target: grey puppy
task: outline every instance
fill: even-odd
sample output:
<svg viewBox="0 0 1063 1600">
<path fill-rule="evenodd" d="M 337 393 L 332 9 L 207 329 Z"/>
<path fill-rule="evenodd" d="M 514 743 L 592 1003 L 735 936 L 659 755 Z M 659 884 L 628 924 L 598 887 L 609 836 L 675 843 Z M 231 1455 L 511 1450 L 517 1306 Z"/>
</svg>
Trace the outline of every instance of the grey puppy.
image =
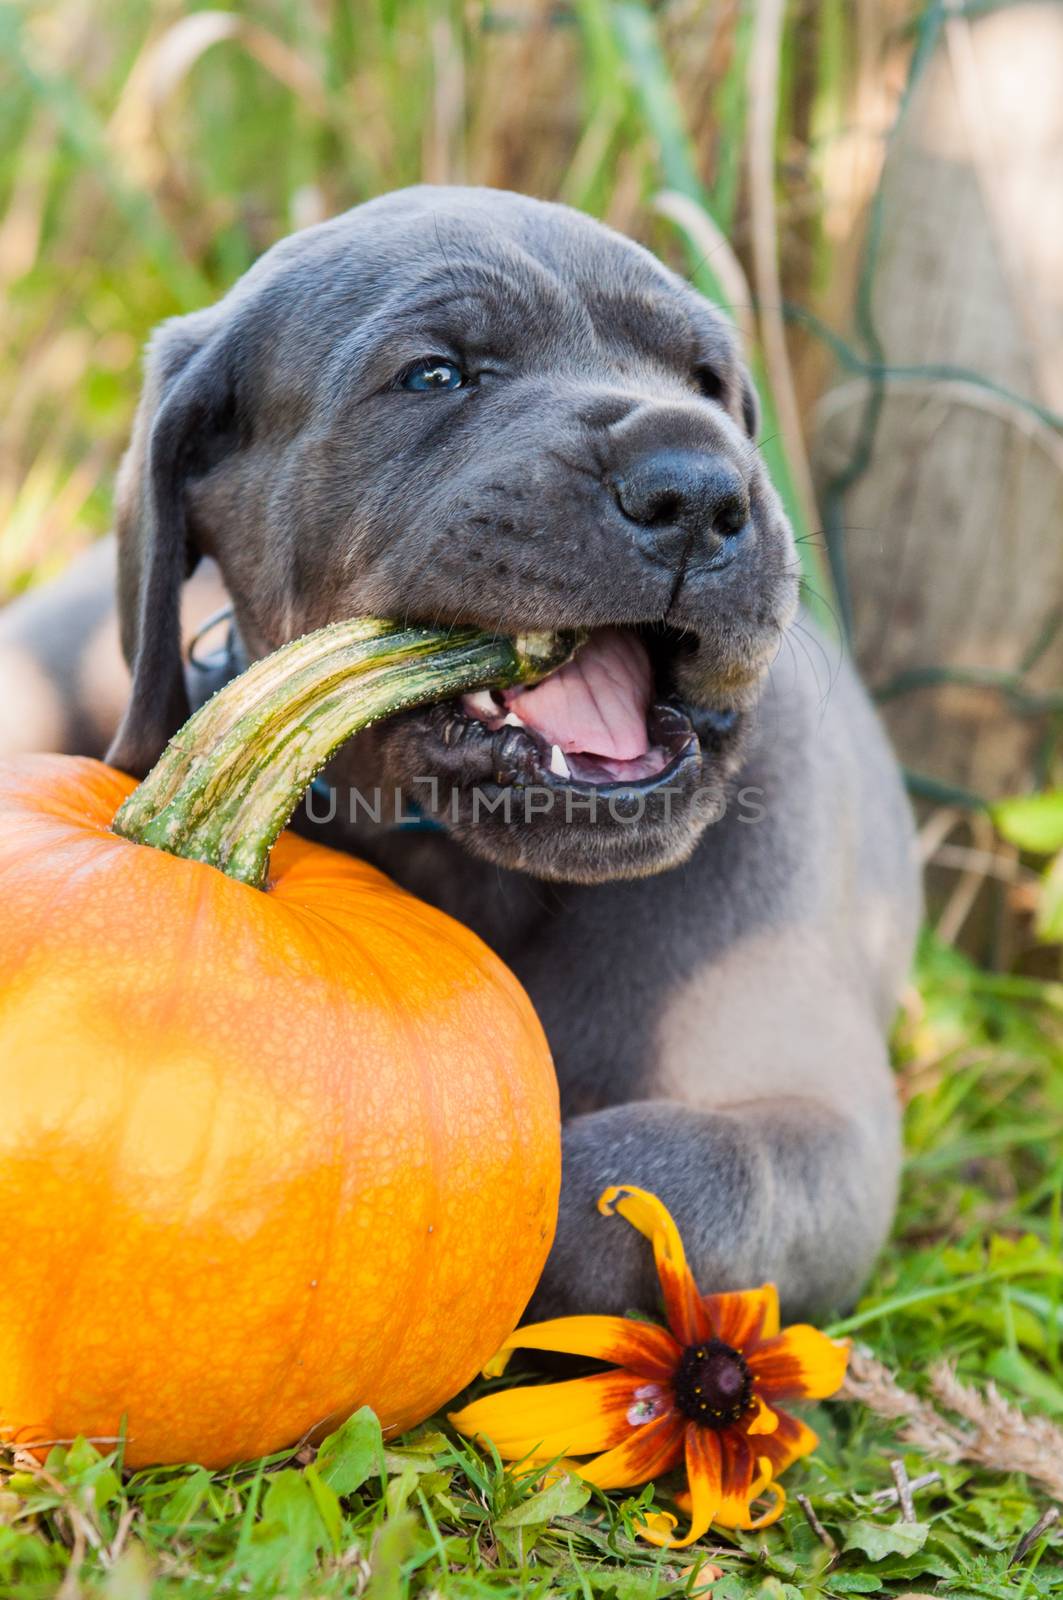
<svg viewBox="0 0 1063 1600">
<path fill-rule="evenodd" d="M 650 1254 L 629 1229 L 595 1221 L 596 1195 L 614 1181 L 652 1189 L 673 1211 L 706 1290 L 776 1280 L 788 1315 L 821 1314 L 854 1298 L 890 1225 L 898 1167 L 898 1114 L 885 1043 L 920 913 L 910 817 L 894 760 L 851 668 L 828 658 L 807 625 L 793 648 L 799 584 L 793 537 L 756 447 L 757 405 L 730 326 L 691 287 L 639 247 L 569 209 L 497 191 L 419 188 L 387 196 L 277 244 L 216 307 L 165 324 L 156 335 L 119 497 L 120 618 L 133 691 L 109 759 L 140 775 L 190 709 L 178 624 L 182 583 L 203 557 L 217 562 L 248 659 L 335 618 L 367 613 L 501 630 L 589 628 L 589 642 L 565 671 L 526 695 L 480 696 L 390 720 L 353 740 L 330 774 L 333 794 L 401 790 L 443 827 L 413 833 L 340 811 L 324 832 L 477 930 L 522 978 L 544 1022 L 556 1060 L 565 1119 L 563 1195 L 557 1239 L 531 1312 L 618 1311 L 655 1303 Z M 43 627 L 39 602 L 32 630 L 13 607 L 3 627 L 51 668 L 78 646 L 73 611 Z"/>
</svg>

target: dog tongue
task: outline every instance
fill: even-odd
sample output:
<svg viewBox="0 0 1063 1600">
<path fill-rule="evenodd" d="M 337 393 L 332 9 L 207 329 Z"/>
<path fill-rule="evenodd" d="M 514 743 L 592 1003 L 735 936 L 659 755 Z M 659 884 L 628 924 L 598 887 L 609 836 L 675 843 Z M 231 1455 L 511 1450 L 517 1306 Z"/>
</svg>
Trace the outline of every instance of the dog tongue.
<svg viewBox="0 0 1063 1600">
<path fill-rule="evenodd" d="M 564 753 L 581 752 L 619 760 L 629 760 L 645 755 L 649 748 L 647 716 L 652 694 L 652 672 L 647 652 L 635 634 L 612 629 L 597 629 L 569 662 L 535 686 L 506 691 L 505 703 L 548 744 L 559 746 Z"/>
</svg>

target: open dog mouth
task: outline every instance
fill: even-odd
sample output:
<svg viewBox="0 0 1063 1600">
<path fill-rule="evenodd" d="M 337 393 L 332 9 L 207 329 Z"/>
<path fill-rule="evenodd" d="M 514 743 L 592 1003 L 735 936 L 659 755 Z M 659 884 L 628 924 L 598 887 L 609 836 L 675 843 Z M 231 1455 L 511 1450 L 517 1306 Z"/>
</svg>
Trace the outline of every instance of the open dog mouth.
<svg viewBox="0 0 1063 1600">
<path fill-rule="evenodd" d="M 649 629 L 596 628 L 568 661 L 535 685 L 470 694 L 437 709 L 436 729 L 444 744 L 481 764 L 488 755 L 494 781 L 500 784 L 526 783 L 609 791 L 618 789 L 652 791 L 693 770 L 701 760 L 703 737 L 724 733 L 735 719 L 734 714 L 697 711 L 681 702 L 670 679 L 677 642 Z"/>
</svg>

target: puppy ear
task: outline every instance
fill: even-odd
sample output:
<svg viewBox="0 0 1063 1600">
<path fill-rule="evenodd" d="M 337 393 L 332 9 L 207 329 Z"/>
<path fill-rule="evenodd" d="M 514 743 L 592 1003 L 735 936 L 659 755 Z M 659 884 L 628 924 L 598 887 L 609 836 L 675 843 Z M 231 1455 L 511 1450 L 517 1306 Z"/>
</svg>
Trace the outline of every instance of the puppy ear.
<svg viewBox="0 0 1063 1600">
<path fill-rule="evenodd" d="M 120 477 L 117 528 L 119 548 L 119 610 L 123 648 L 132 670 L 132 691 L 125 715 L 106 760 L 137 777 L 144 776 L 190 711 L 181 652 L 180 592 L 200 557 L 187 521 L 188 484 L 209 469 L 235 444 L 236 407 L 232 340 L 210 330 L 216 326 L 212 313 L 199 313 L 164 326 L 152 344 L 145 387 L 131 443 Z"/>
<path fill-rule="evenodd" d="M 759 434 L 760 422 L 760 403 L 751 376 L 747 368 L 742 364 L 740 373 L 741 387 L 741 412 L 743 425 L 748 436 L 755 442 Z"/>
</svg>

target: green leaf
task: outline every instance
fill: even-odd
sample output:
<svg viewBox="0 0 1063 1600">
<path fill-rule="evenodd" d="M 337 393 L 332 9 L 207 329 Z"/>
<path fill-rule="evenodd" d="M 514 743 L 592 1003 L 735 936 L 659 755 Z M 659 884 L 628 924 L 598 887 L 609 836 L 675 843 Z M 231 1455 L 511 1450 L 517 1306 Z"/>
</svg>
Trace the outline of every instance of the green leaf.
<svg viewBox="0 0 1063 1600">
<path fill-rule="evenodd" d="M 97 1512 L 121 1496 L 121 1482 L 116 1472 L 108 1465 L 87 1475 L 84 1481 L 91 1486 Z"/>
<path fill-rule="evenodd" d="M 862 1551 L 871 1561 L 876 1562 L 893 1555 L 910 1556 L 921 1550 L 930 1532 L 930 1524 L 895 1522 L 886 1525 L 865 1521 L 848 1524 L 844 1551 Z"/>
<path fill-rule="evenodd" d="M 400 1474 L 410 1470 L 418 1474 L 428 1474 L 437 1470 L 438 1464 L 434 1455 L 412 1450 L 390 1449 L 386 1448 L 383 1453 L 384 1466 L 389 1474 Z"/>
<path fill-rule="evenodd" d="M 993 821 L 1003 837 L 1021 849 L 1040 854 L 1052 854 L 1063 849 L 1063 789 L 1032 795 L 1015 797 L 1000 802 L 992 808 Z"/>
<path fill-rule="evenodd" d="M 450 1443 L 445 1434 L 438 1430 L 427 1427 L 422 1427 L 416 1431 L 403 1436 L 402 1443 L 391 1445 L 390 1450 L 398 1455 L 427 1455 L 436 1456 L 449 1450 Z"/>
<path fill-rule="evenodd" d="M 162 1505 L 160 1516 L 164 1521 L 174 1524 L 179 1532 L 196 1515 L 206 1498 L 210 1484 L 210 1474 L 203 1467 L 195 1467 L 177 1483 L 173 1491 Z"/>
<path fill-rule="evenodd" d="M 147 1553 L 141 1544 L 133 1543 L 127 1545 L 111 1569 L 100 1592 L 103 1600 L 151 1600 L 152 1584 L 152 1565 Z"/>
<path fill-rule="evenodd" d="M 506 1529 L 526 1527 L 546 1524 L 558 1516 L 572 1515 L 583 1507 L 590 1498 L 591 1487 L 573 1473 L 565 1473 L 547 1487 L 537 1492 L 496 1520 L 496 1527 Z"/>
<path fill-rule="evenodd" d="M 389 1444 L 383 1451 L 384 1464 L 388 1474 L 401 1474 L 412 1468 L 419 1476 L 434 1473 L 438 1470 L 438 1456 L 450 1451 L 450 1441 L 440 1431 L 422 1428 L 417 1433 L 405 1436 L 401 1443 Z"/>
<path fill-rule="evenodd" d="M 713 1586 L 711 1593 L 714 1600 L 746 1600 L 751 1591 L 747 1579 L 739 1573 L 728 1572 Z"/>
<path fill-rule="evenodd" d="M 986 1364 L 986 1373 L 990 1376 L 1037 1403 L 1040 1409 L 1057 1416 L 1063 1413 L 1063 1387 L 1046 1372 L 1032 1363 L 1018 1351 L 1004 1348 L 995 1351 Z"/>
<path fill-rule="evenodd" d="M 429 1498 L 438 1497 L 444 1497 L 452 1482 L 453 1474 L 452 1470 L 439 1470 L 420 1474 L 417 1488 Z"/>
<path fill-rule="evenodd" d="M 691 1592 L 696 1595 L 701 1594 L 703 1600 L 738 1600 L 808 1600 L 808 1596 L 818 1592 L 810 1588 L 803 1593 L 792 1585 L 771 1577 L 766 1578 L 758 1573 L 748 1573 L 729 1572 L 709 1588 L 697 1583 Z"/>
<path fill-rule="evenodd" d="M 661 47 L 655 16 L 644 0 L 614 0 L 611 14 L 618 44 L 628 64 L 641 114 L 657 145 L 660 166 L 666 186 L 699 202 L 704 203 L 704 192 L 698 176 L 691 142 L 674 84 Z"/>
<path fill-rule="evenodd" d="M 417 1520 L 409 1510 L 397 1516 L 388 1518 L 378 1529 L 374 1538 L 370 1559 L 371 1575 L 365 1591 L 365 1600 L 402 1600 L 406 1588 L 402 1571 L 403 1563 L 413 1554 L 416 1544 Z"/>
<path fill-rule="evenodd" d="M 328 1533 L 331 1546 L 334 1553 L 338 1553 L 341 1547 L 342 1537 L 342 1516 L 338 1497 L 334 1489 L 323 1481 L 318 1470 L 311 1464 L 304 1469 L 304 1478 L 310 1488 L 317 1510 Z"/>
<path fill-rule="evenodd" d="M 272 1477 L 263 1499 L 262 1518 L 254 1533 L 256 1541 L 263 1542 L 280 1537 L 295 1550 L 307 1556 L 329 1543 L 329 1532 L 319 1510 L 312 1488 L 302 1472 L 288 1467 Z"/>
<path fill-rule="evenodd" d="M 1037 934 L 1044 942 L 1051 943 L 1063 942 L 1063 849 L 1050 866 L 1042 882 L 1037 917 Z"/>
<path fill-rule="evenodd" d="M 321 1480 L 340 1496 L 348 1495 L 359 1489 L 373 1474 L 384 1475 L 384 1457 L 381 1427 L 375 1413 L 367 1406 L 352 1415 L 340 1428 L 325 1438 L 318 1451 L 316 1468 Z"/>
<path fill-rule="evenodd" d="M 794 1586 L 781 1582 L 778 1578 L 769 1577 L 762 1580 L 758 1588 L 754 1591 L 756 1600 L 803 1600 L 802 1591 Z"/>
<path fill-rule="evenodd" d="M 68 1486 L 90 1491 L 97 1513 L 121 1495 L 121 1483 L 110 1463 L 111 1458 L 105 1456 L 84 1437 L 79 1436 L 63 1455 L 61 1466 L 56 1473 Z M 49 1470 L 57 1451 L 53 1449 L 48 1456 Z"/>
<path fill-rule="evenodd" d="M 66 1452 L 64 1466 L 66 1475 L 79 1477 L 99 1465 L 103 1458 L 98 1449 L 80 1434 Z"/>
<path fill-rule="evenodd" d="M 65 1553 L 31 1533 L 8 1527 L 0 1526 L 0 1575 L 19 1570 L 23 1577 L 45 1573 L 57 1574 L 65 1560 Z M 50 1584 L 47 1593 L 57 1593 L 57 1587 Z"/>
<path fill-rule="evenodd" d="M 669 1578 L 661 1566 L 630 1566 L 626 1568 L 609 1571 L 602 1579 L 603 1592 L 615 1594 L 617 1600 L 660 1600 L 674 1591 L 686 1578 Z"/>
<path fill-rule="evenodd" d="M 7 1488 L 20 1496 L 29 1496 L 36 1490 L 38 1481 L 33 1473 L 25 1472 L 17 1472 L 10 1475 L 5 1481 Z M 57 1494 L 54 1498 L 57 1502 L 60 1498 Z"/>
<path fill-rule="evenodd" d="M 899 1579 L 924 1581 L 929 1577 L 947 1579 L 955 1576 L 956 1568 L 952 1562 L 935 1553 L 928 1547 L 914 1555 L 907 1556 L 897 1555 L 887 1556 L 878 1567 L 887 1583 Z"/>
<path fill-rule="evenodd" d="M 389 1481 L 385 1496 L 385 1502 L 389 1516 L 394 1517 L 405 1510 L 411 1496 L 416 1489 L 419 1475 L 415 1467 L 407 1464 L 398 1476 L 394 1477 Z"/>
<path fill-rule="evenodd" d="M 842 1594 L 852 1593 L 857 1594 L 866 1594 L 875 1593 L 882 1589 L 884 1581 L 875 1574 L 862 1572 L 832 1572 L 829 1577 L 828 1592 Z"/>
</svg>

